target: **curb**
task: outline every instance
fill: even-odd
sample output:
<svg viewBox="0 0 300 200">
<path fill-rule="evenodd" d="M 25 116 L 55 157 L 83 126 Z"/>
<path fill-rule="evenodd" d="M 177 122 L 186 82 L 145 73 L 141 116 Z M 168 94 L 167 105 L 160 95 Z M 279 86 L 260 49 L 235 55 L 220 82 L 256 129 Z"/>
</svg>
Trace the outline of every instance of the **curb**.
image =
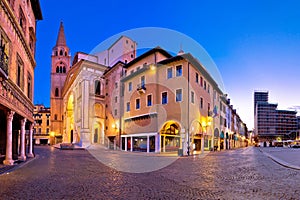
<svg viewBox="0 0 300 200">
<path fill-rule="evenodd" d="M 0 176 L 11 172 L 17 169 L 19 169 L 19 168 L 24 166 L 36 159 L 39 158 L 39 155 L 36 155 L 36 156 L 27 160 L 26 161 L 16 165 L 13 165 L 9 167 L 8 168 L 7 170 L 3 170 L 0 174 Z"/>
<path fill-rule="evenodd" d="M 291 169 L 300 170 L 300 167 L 295 165 L 293 165 L 280 159 L 273 156 L 268 153 L 264 152 L 263 150 L 259 149 L 260 153 L 261 152 L 275 162 L 283 166 Z"/>
</svg>

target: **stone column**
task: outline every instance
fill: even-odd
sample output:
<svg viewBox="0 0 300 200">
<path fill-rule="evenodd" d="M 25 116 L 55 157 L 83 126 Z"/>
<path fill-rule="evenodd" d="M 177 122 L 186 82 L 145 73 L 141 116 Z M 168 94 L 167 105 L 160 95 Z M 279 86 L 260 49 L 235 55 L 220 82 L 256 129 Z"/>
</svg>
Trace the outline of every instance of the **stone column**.
<svg viewBox="0 0 300 200">
<path fill-rule="evenodd" d="M 15 112 L 11 111 L 10 110 L 7 114 L 7 131 L 6 149 L 6 156 L 4 161 L 3 162 L 4 165 L 12 165 L 14 164 L 14 160 L 12 158 L 12 126 L 13 116 Z"/>
<path fill-rule="evenodd" d="M 29 152 L 27 156 L 30 157 L 34 157 L 33 150 L 33 130 L 34 124 L 33 122 L 30 126 L 29 135 Z"/>
<path fill-rule="evenodd" d="M 26 160 L 25 149 L 25 125 L 27 120 L 25 119 L 27 118 L 25 118 L 21 120 L 21 140 L 20 142 L 21 150 L 19 158 L 20 160 L 24 161 Z"/>
</svg>

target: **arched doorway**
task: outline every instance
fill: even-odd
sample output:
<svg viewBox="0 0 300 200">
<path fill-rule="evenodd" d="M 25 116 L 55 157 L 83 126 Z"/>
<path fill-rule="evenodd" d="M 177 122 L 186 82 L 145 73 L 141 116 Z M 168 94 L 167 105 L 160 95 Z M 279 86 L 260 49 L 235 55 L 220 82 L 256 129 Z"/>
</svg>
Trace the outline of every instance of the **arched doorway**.
<svg viewBox="0 0 300 200">
<path fill-rule="evenodd" d="M 225 136 L 223 131 L 221 131 L 220 138 L 220 150 L 224 149 L 224 138 Z"/>
<path fill-rule="evenodd" d="M 197 120 L 195 121 L 193 121 L 190 128 L 191 129 L 191 133 L 192 149 L 192 153 L 196 153 L 196 152 L 201 150 L 201 142 L 203 133 L 203 129 L 200 122 Z"/>
<path fill-rule="evenodd" d="M 79 133 L 77 133 L 74 123 L 74 98 L 73 94 L 71 94 L 68 99 L 66 113 L 66 136 L 63 138 L 64 142 L 72 143 L 76 143 L 80 141 Z"/>
<path fill-rule="evenodd" d="M 92 144 L 93 143 L 97 143 L 104 144 L 104 134 L 103 127 L 100 122 L 95 122 L 93 128 Z"/>
<path fill-rule="evenodd" d="M 161 141 L 161 151 L 164 152 L 178 151 L 181 145 L 180 128 L 180 124 L 174 121 L 169 121 L 165 123 L 160 131 Z"/>
</svg>

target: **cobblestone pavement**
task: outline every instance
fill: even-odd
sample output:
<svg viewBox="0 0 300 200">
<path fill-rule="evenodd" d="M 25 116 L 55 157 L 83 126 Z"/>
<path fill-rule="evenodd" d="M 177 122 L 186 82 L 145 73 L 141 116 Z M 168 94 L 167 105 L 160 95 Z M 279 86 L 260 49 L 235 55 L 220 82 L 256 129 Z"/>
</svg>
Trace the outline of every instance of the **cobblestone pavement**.
<svg viewBox="0 0 300 200">
<path fill-rule="evenodd" d="M 7 174 L 0 175 L 0 199 L 185 199 L 283 199 L 300 199 L 300 171 L 284 167 L 276 163 L 267 157 L 257 148 L 252 147 L 248 148 L 218 152 L 213 152 L 204 157 L 199 156 L 183 157 L 178 159 L 170 165 L 164 168 L 153 172 L 143 173 L 132 173 L 120 172 L 108 167 L 97 160 L 87 150 L 61 150 L 50 147 L 36 147 L 35 151 L 38 155 L 38 157 L 22 167 L 15 170 Z"/>
</svg>

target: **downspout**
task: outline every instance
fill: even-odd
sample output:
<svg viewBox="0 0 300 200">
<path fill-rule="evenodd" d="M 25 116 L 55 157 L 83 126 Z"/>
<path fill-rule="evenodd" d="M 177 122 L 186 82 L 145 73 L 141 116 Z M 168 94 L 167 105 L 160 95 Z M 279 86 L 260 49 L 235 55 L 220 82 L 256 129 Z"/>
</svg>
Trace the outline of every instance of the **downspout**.
<svg viewBox="0 0 300 200">
<path fill-rule="evenodd" d="M 188 135 L 187 140 L 188 138 L 187 145 L 187 154 L 189 157 L 190 153 L 190 135 L 189 131 L 190 127 L 189 121 L 190 121 L 189 117 L 190 113 L 189 111 L 190 107 L 189 105 L 190 101 L 190 64 L 188 61 L 188 92 L 187 97 L 188 95 L 187 108 L 188 115 L 187 118 L 187 133 Z"/>
</svg>

